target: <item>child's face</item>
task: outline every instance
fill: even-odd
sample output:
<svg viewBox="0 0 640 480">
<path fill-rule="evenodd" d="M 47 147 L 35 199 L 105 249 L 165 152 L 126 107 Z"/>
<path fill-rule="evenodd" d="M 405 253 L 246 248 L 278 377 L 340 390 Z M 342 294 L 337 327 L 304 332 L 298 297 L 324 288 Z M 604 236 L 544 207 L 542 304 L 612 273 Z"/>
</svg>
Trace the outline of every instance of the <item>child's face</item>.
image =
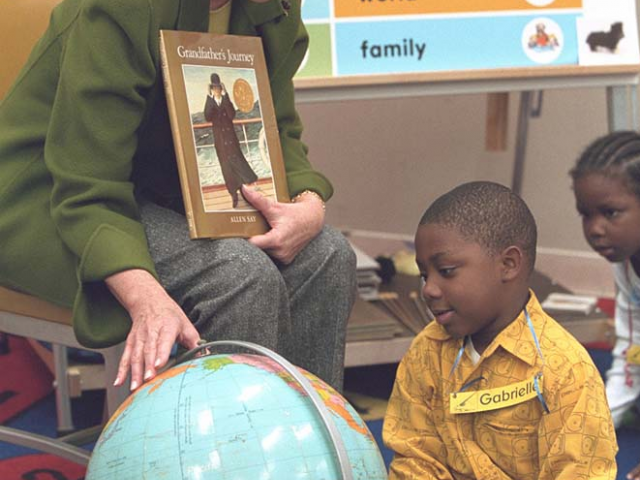
<svg viewBox="0 0 640 480">
<path fill-rule="evenodd" d="M 504 286 L 501 279 L 501 263 L 499 255 L 492 256 L 479 244 L 465 239 L 454 229 L 436 224 L 425 224 L 418 228 L 415 240 L 417 263 L 424 281 L 422 292 L 426 302 L 436 319 L 452 337 L 458 338 L 484 331 L 499 331 L 510 322 L 512 318 L 504 318 L 503 309 Z"/>
<path fill-rule="evenodd" d="M 611 262 L 619 262 L 640 254 L 640 198 L 629 190 L 622 177 L 612 177 L 596 173 L 592 173 L 575 180 L 573 185 L 576 202 L 576 207 L 582 218 L 583 231 L 586 239 L 594 250 Z"/>
</svg>

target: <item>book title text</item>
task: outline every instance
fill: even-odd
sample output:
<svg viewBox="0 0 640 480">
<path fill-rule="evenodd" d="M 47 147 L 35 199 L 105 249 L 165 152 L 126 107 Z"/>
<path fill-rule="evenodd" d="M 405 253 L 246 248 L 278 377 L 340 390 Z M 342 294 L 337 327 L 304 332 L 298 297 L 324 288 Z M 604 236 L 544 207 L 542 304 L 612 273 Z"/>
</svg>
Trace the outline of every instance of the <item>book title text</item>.
<svg viewBox="0 0 640 480">
<path fill-rule="evenodd" d="M 214 49 L 211 47 L 200 46 L 196 49 L 188 49 L 181 45 L 177 47 L 177 54 L 180 58 L 193 59 L 203 59 L 226 62 L 227 64 L 236 63 L 241 63 L 253 66 L 254 62 L 254 54 L 234 52 L 229 49 Z"/>
</svg>

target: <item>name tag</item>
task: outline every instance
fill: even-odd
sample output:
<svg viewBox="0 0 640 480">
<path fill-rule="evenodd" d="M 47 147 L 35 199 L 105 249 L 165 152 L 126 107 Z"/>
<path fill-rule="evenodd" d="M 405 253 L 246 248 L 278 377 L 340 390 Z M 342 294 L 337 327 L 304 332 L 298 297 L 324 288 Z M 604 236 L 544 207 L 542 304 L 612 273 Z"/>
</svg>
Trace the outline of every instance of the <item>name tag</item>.
<svg viewBox="0 0 640 480">
<path fill-rule="evenodd" d="M 477 391 L 450 393 L 450 413 L 455 414 L 472 413 L 499 409 L 515 405 L 536 397 L 537 395 L 534 385 L 534 377 L 527 380 L 506 386 L 497 388 Z M 543 384 L 541 375 L 538 379 L 539 385 Z"/>
<path fill-rule="evenodd" d="M 640 345 L 632 345 L 628 348 L 626 356 L 627 363 L 636 365 L 640 365 Z"/>
</svg>

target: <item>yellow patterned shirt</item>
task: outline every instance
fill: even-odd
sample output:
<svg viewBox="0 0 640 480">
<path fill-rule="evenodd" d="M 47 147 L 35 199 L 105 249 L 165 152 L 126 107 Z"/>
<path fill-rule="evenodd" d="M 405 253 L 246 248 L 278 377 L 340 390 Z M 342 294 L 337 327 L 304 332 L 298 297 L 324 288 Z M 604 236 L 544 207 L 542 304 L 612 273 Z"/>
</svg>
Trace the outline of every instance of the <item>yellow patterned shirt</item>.
<svg viewBox="0 0 640 480">
<path fill-rule="evenodd" d="M 450 378 L 450 373 L 463 340 L 451 338 L 442 327 L 434 322 L 418 335 L 400 364 L 385 419 L 383 433 L 385 444 L 395 452 L 389 479 L 413 480 L 442 479 L 522 480 L 533 479 L 616 479 L 615 456 L 618 449 L 602 380 L 589 355 L 579 342 L 543 311 L 532 291 L 527 308 L 544 357 L 543 364 L 523 312 L 494 339 L 475 365 L 465 351 Z M 532 378 L 542 370 L 542 392 L 550 413 L 543 414 L 542 402 L 536 397 L 509 407 L 477 413 L 453 414 L 449 412 L 449 395 L 474 379 L 482 378 L 465 391 L 479 391 L 507 386 Z"/>
</svg>

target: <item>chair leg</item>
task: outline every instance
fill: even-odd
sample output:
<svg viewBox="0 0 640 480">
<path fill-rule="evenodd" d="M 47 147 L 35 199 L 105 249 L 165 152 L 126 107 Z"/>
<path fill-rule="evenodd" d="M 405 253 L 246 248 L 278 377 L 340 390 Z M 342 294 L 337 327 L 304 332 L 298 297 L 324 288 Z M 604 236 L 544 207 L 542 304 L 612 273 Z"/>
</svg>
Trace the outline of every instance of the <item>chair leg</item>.
<svg viewBox="0 0 640 480">
<path fill-rule="evenodd" d="M 113 384 L 117 374 L 119 362 L 124 348 L 124 343 L 105 350 L 101 351 L 104 357 L 105 367 L 106 399 L 107 413 L 110 418 L 129 395 L 129 379 L 127 379 L 123 385 L 119 387 L 114 387 Z"/>
<path fill-rule="evenodd" d="M 8 335 L 4 333 L 0 332 L 0 355 L 8 354 L 9 352 L 9 342 Z"/>
<path fill-rule="evenodd" d="M 59 435 L 64 435 L 72 432 L 74 428 L 71 411 L 71 401 L 69 393 L 69 387 L 67 373 L 68 368 L 67 353 L 67 349 L 64 345 L 52 344 L 55 372 L 55 394 L 57 417 Z"/>
</svg>

